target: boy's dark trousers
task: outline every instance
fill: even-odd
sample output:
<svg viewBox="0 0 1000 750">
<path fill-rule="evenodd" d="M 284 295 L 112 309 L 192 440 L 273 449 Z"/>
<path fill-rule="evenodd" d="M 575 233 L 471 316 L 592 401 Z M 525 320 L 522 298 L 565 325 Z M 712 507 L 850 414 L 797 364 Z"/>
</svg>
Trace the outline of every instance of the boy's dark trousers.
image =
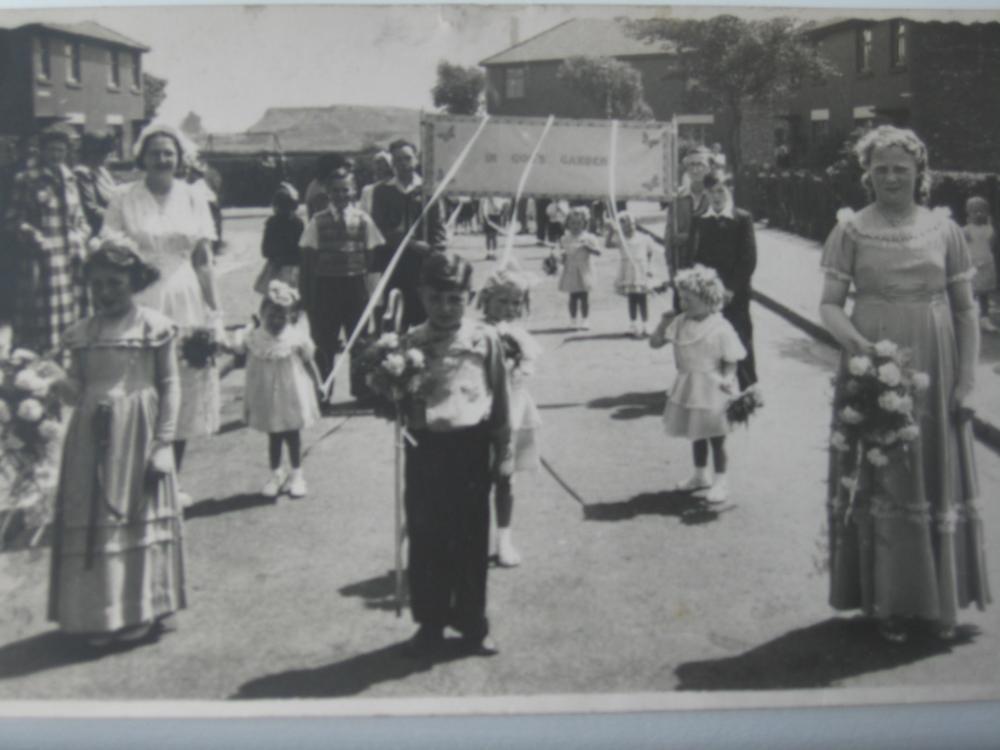
<svg viewBox="0 0 1000 750">
<path fill-rule="evenodd" d="M 322 377 L 326 378 L 332 370 L 338 349 L 341 329 L 345 330 L 345 340 L 350 336 L 361 317 L 369 298 L 364 274 L 339 277 L 327 277 L 319 276 L 307 281 L 311 284 L 307 310 L 312 338 L 317 348 L 316 361 Z M 351 392 L 357 396 L 356 384 L 352 373 Z"/>
<path fill-rule="evenodd" d="M 489 628 L 486 613 L 486 593 L 490 512 L 490 435 L 485 423 L 475 427 L 443 432 L 416 431 L 413 435 L 417 445 L 406 444 L 405 504 L 409 542 L 408 572 L 412 615 L 417 624 L 434 628 L 455 627 L 464 637 L 479 640 L 487 635 Z"/>
</svg>

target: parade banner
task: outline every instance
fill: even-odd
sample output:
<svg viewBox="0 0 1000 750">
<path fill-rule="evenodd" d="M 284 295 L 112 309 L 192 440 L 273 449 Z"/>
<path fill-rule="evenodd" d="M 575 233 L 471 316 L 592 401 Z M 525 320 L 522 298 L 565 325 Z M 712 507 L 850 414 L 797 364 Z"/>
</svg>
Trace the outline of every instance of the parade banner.
<svg viewBox="0 0 1000 750">
<path fill-rule="evenodd" d="M 674 136 L 671 124 L 659 122 L 620 121 L 617 126 L 616 155 L 611 150 L 612 120 L 554 119 L 548 133 L 542 138 L 547 122 L 546 118 L 518 118 L 492 117 L 446 190 L 446 194 L 476 197 L 495 195 L 514 195 L 533 151 L 538 150 L 521 197 L 555 197 L 569 199 L 608 199 L 609 171 L 613 163 L 618 199 L 659 200 L 664 197 L 664 186 L 674 185 L 673 162 Z M 442 179 L 481 122 L 476 116 L 424 115 L 423 123 L 424 177 L 435 184 Z"/>
</svg>

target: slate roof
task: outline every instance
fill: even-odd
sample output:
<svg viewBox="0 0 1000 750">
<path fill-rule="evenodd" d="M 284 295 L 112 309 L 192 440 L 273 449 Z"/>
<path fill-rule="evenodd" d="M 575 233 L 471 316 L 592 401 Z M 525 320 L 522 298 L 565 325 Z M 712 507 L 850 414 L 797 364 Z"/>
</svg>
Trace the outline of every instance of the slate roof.
<svg viewBox="0 0 1000 750">
<path fill-rule="evenodd" d="M 147 52 L 151 49 L 146 45 L 130 38 L 118 32 L 93 21 L 85 21 L 74 23 L 60 23 L 40 22 L 27 24 L 18 28 L 24 29 L 31 28 L 37 28 L 73 36 L 78 36 L 118 45 L 140 51 Z"/>
</svg>

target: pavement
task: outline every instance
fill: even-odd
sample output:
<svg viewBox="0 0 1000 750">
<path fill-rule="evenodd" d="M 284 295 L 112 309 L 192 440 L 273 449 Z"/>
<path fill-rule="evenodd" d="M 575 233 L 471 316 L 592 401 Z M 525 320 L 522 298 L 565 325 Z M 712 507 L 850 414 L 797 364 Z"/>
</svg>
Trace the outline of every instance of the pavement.
<svg viewBox="0 0 1000 750">
<path fill-rule="evenodd" d="M 664 437 L 659 417 L 673 370 L 672 353 L 627 336 L 626 302 L 610 290 L 619 259 L 610 253 L 597 259 L 590 332 L 568 331 L 564 297 L 540 270 L 546 250 L 519 236 L 516 256 L 539 277 L 527 323 L 545 351 L 531 387 L 543 417 L 544 471 L 518 477 L 513 528 L 524 564 L 490 571 L 489 614 L 501 654 L 492 658 L 461 658 L 450 648 L 428 662 L 404 658 L 401 646 L 415 629 L 407 613 L 396 617 L 392 586 L 393 449 L 391 427 L 354 407 L 338 380 L 333 411 L 305 434 L 305 471 L 311 494 L 303 501 L 267 501 L 257 493 L 266 477 L 266 438 L 241 424 L 243 370 L 233 370 L 223 380 L 223 430 L 219 436 L 192 442 L 181 480 L 196 501 L 186 514 L 185 545 L 189 607 L 178 615 L 178 629 L 152 644 L 101 655 L 82 650 L 46 623 L 47 549 L 15 547 L 0 555 L 0 701 L 43 699 L 206 700 L 496 697 L 493 710 L 510 710 L 512 695 L 530 701 L 540 696 L 604 695 L 601 706 L 630 707 L 630 695 L 870 688 L 869 702 L 899 700 L 903 693 L 939 698 L 956 685 L 995 689 L 1000 671 L 1000 608 L 962 612 L 963 638 L 950 646 L 919 637 L 906 645 L 886 645 L 854 613 L 834 614 L 826 604 L 825 477 L 830 388 L 837 352 L 764 306 L 754 305 L 756 344 L 767 405 L 750 425 L 729 437 L 733 500 L 720 508 L 670 488 L 690 471 L 690 445 Z M 229 324 L 246 321 L 258 302 L 250 287 L 259 267 L 260 216 L 227 217 L 228 248 L 219 265 Z M 983 503 L 990 576 L 1000 581 L 1000 518 L 1000 506 Z M 985 450 L 977 456 L 984 499 L 1000 488 L 1000 456 Z M 488 272 L 480 236 L 458 235 L 451 245 L 474 261 L 476 279 Z M 651 299 L 652 321 L 666 309 L 666 298 Z M 771 232 L 761 231 L 762 257 L 771 254 Z M 805 700 L 837 702 L 836 691 Z M 448 711 L 448 703 L 430 702 L 427 711 Z"/>
<path fill-rule="evenodd" d="M 758 248 L 758 264 L 753 278 L 754 300 L 780 315 L 819 341 L 835 346 L 835 342 L 822 324 L 819 314 L 819 302 L 823 285 L 823 275 L 820 269 L 821 243 L 759 224 L 756 228 Z M 1000 334 L 984 332 L 981 337 L 980 361 L 976 373 L 976 386 L 970 404 L 975 411 L 974 426 L 977 438 L 996 451 L 1000 451 Z M 659 237 L 663 236 L 663 213 L 646 208 L 640 216 L 640 223 Z M 1000 324 L 995 302 L 992 306 L 994 322 Z"/>
</svg>

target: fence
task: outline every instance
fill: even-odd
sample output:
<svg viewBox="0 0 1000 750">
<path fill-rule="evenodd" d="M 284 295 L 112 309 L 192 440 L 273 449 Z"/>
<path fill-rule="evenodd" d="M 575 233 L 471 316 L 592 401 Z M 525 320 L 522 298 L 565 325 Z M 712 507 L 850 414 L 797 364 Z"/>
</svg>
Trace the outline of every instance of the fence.
<svg viewBox="0 0 1000 750">
<path fill-rule="evenodd" d="M 748 165 L 741 173 L 735 186 L 739 205 L 751 211 L 757 220 L 767 220 L 769 225 L 817 240 L 824 240 L 835 224 L 837 210 L 843 207 L 859 209 L 870 201 L 855 175 L 815 173 L 802 170 L 780 171 L 757 169 Z M 989 202 L 994 220 L 1000 218 L 1000 187 L 997 174 L 961 172 L 932 172 L 932 184 L 929 206 L 948 206 L 957 222 L 965 220 L 965 202 L 971 195 L 980 195 Z"/>
</svg>

